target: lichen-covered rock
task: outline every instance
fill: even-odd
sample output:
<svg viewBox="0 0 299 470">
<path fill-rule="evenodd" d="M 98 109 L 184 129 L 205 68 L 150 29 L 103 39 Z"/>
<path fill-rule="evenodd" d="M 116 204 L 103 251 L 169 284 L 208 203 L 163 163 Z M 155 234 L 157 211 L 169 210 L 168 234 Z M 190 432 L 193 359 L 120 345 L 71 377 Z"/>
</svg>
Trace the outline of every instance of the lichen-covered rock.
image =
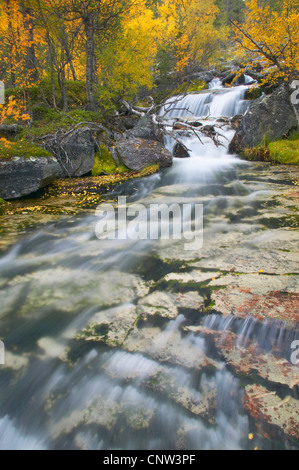
<svg viewBox="0 0 299 470">
<path fill-rule="evenodd" d="M 173 161 L 171 153 L 159 142 L 154 140 L 138 138 L 130 135 L 125 135 L 117 139 L 116 145 L 116 149 L 119 154 L 121 159 L 126 166 L 128 168 L 135 171 L 139 171 L 149 166 L 158 164 L 162 168 L 170 167 Z"/>
<path fill-rule="evenodd" d="M 78 339 L 83 339 L 87 341 L 93 341 L 102 342 L 110 346 L 114 346 L 121 345 L 132 327 L 133 327 L 137 319 L 136 307 L 131 304 L 125 304 L 120 306 L 98 312 L 92 317 L 87 327 L 78 334 Z"/>
<path fill-rule="evenodd" d="M 176 318 L 178 314 L 178 310 L 171 297 L 171 296 L 164 292 L 156 291 L 144 298 L 139 301 L 138 310 L 139 314 L 145 317 L 156 315 L 166 318 L 172 319 Z"/>
<path fill-rule="evenodd" d="M 145 115 L 139 119 L 133 128 L 127 134 L 137 138 L 155 140 L 163 142 L 163 134 L 158 126 L 153 121 L 152 116 Z"/>
<path fill-rule="evenodd" d="M 240 317 L 252 316 L 260 320 L 267 318 L 282 320 L 290 324 L 296 324 L 299 320 L 299 311 L 298 276 L 294 275 L 284 276 L 271 276 L 261 273 L 259 274 L 248 274 L 244 275 L 240 274 L 236 275 L 232 274 L 227 275 L 211 282 L 210 286 L 214 288 L 212 295 L 212 299 L 214 302 L 214 309 L 226 316 L 231 314 Z"/>
<path fill-rule="evenodd" d="M 196 332 L 209 338 L 214 344 L 219 354 L 225 358 L 226 363 L 230 364 L 239 374 L 243 374 L 247 376 L 257 375 L 265 381 L 287 386 L 291 389 L 299 385 L 299 372 L 297 367 L 292 365 L 286 360 L 272 353 L 264 351 L 255 341 L 246 340 L 244 336 L 242 345 L 242 337 L 230 331 L 217 331 L 211 330 L 205 327 L 194 327 L 186 327 L 187 331 Z"/>
<path fill-rule="evenodd" d="M 208 366 L 215 367 L 215 361 L 206 357 L 203 344 L 193 345 L 183 339 L 178 331 L 174 331 L 170 328 L 163 331 L 157 327 L 146 327 L 142 328 L 134 328 L 130 333 L 123 344 L 123 348 L 131 352 L 138 352 L 143 353 L 156 360 L 162 363 L 167 362 L 189 368 L 194 368 L 200 370 Z"/>
<path fill-rule="evenodd" d="M 0 160 L 0 197 L 8 200 L 26 196 L 39 190 L 52 183 L 59 174 L 60 172 L 60 167 L 55 157 L 32 157 L 28 158 L 20 157 L 14 157 L 12 160 Z"/>
<path fill-rule="evenodd" d="M 263 425 L 267 424 L 280 429 L 287 435 L 293 438 L 299 439 L 299 429 L 298 425 L 299 419 L 299 401 L 289 396 L 282 400 L 275 392 L 267 390 L 266 388 L 260 385 L 248 385 L 245 389 L 243 404 L 247 410 L 259 424 Z M 269 433 L 269 427 L 266 432 Z"/>
</svg>

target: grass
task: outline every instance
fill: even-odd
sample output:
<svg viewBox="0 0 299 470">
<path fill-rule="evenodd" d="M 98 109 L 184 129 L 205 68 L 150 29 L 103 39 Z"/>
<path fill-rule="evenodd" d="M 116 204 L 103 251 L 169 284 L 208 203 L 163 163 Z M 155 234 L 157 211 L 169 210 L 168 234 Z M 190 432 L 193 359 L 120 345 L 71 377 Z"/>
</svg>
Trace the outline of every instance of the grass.
<svg viewBox="0 0 299 470">
<path fill-rule="evenodd" d="M 295 165 L 299 165 L 299 133 L 293 133 L 288 140 L 284 139 L 279 140 L 272 142 L 266 142 L 256 147 L 252 148 L 248 148 L 243 151 L 243 157 L 248 160 L 255 161 L 265 161 L 270 162 L 276 164 Z"/>
<path fill-rule="evenodd" d="M 270 143 L 268 147 L 270 154 L 271 160 L 275 163 L 286 164 L 299 165 L 299 135 L 298 133 L 294 135 L 288 140 L 282 140 Z"/>
</svg>

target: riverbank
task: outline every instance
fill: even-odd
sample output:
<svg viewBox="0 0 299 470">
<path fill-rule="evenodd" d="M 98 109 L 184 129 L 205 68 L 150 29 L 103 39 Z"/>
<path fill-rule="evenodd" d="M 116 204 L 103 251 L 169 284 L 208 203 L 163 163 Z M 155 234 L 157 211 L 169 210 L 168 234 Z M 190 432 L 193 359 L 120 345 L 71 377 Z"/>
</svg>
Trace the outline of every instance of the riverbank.
<svg viewBox="0 0 299 470">
<path fill-rule="evenodd" d="M 119 191 L 126 182 L 138 180 L 159 172 L 159 166 L 154 165 L 139 172 L 125 172 L 121 174 L 115 173 L 110 175 L 92 176 L 87 176 L 78 178 L 57 180 L 46 188 L 41 190 L 33 195 L 12 201 L 0 201 L 0 251 L 4 250 L 20 238 L 36 228 L 40 228 L 44 225 L 56 222 L 64 218 L 70 218 L 83 213 L 89 213 L 93 214 L 97 206 L 102 202 L 109 200 L 115 200 Z"/>
</svg>

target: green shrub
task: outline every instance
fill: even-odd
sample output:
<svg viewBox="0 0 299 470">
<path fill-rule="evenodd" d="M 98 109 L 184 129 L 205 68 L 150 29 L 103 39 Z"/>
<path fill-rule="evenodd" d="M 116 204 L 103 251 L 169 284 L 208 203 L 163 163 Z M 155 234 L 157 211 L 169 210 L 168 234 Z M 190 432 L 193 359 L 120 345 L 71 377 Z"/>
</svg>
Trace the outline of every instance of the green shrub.
<svg viewBox="0 0 299 470">
<path fill-rule="evenodd" d="M 67 94 L 68 98 L 68 102 L 70 106 L 82 106 L 86 105 L 87 102 L 86 85 L 84 81 L 68 81 L 66 84 Z"/>
</svg>

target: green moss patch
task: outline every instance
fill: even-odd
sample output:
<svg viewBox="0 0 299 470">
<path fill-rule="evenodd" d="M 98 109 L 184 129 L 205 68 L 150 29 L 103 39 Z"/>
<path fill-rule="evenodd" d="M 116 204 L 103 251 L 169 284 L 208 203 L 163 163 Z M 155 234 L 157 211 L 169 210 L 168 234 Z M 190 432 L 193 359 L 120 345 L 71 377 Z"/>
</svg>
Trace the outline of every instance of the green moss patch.
<svg viewBox="0 0 299 470">
<path fill-rule="evenodd" d="M 0 139 L 0 159 L 11 159 L 14 157 L 22 157 L 27 158 L 34 157 L 38 158 L 45 157 L 50 157 L 52 154 L 42 148 L 28 142 L 24 140 L 20 141 L 9 141 L 5 139 Z"/>
<path fill-rule="evenodd" d="M 245 93 L 245 99 L 248 100 L 253 100 L 257 99 L 261 97 L 263 92 L 262 91 L 259 87 L 254 86 L 254 87 L 249 88 Z"/>
<path fill-rule="evenodd" d="M 108 174 L 108 175 L 112 174 L 117 173 L 121 174 L 129 171 L 127 167 L 121 163 L 118 167 L 114 160 L 110 151 L 108 151 L 104 145 L 100 145 L 99 150 L 95 155 L 95 162 L 92 171 L 92 176 L 99 176 L 104 174 Z"/>
<path fill-rule="evenodd" d="M 58 112 L 47 106 L 42 104 L 32 106 L 33 122 L 32 126 L 29 128 L 23 128 L 20 133 L 20 137 L 39 138 L 47 134 L 55 133 L 58 129 L 67 130 L 72 126 L 76 124 L 89 122 L 102 123 L 102 115 L 99 113 L 78 109 L 74 109 L 66 113 L 62 112 Z"/>
<path fill-rule="evenodd" d="M 299 139 L 297 140 L 283 140 L 275 142 L 269 143 L 268 147 L 270 154 L 271 160 L 275 163 L 299 165 Z"/>
<path fill-rule="evenodd" d="M 242 154 L 245 159 L 253 161 L 264 161 L 271 162 L 275 164 L 295 165 L 299 165 L 299 134 L 297 133 L 291 136 L 288 140 L 284 139 L 272 142 L 265 142 L 259 146 L 252 148 L 245 149 Z"/>
</svg>

